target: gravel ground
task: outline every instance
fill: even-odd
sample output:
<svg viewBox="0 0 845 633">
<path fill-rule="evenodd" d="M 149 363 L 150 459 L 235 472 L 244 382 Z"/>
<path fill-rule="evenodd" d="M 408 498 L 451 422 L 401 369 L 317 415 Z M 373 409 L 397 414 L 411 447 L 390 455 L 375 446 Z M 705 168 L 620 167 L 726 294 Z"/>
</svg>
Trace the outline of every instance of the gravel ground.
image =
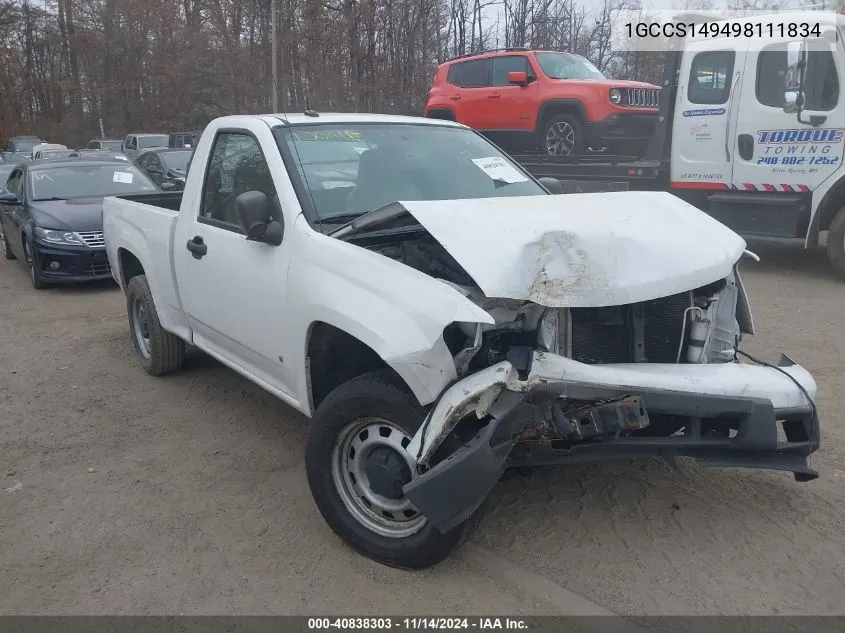
<svg viewBox="0 0 845 633">
<path fill-rule="evenodd" d="M 546 613 L 601 612 L 599 605 L 622 614 L 845 614 L 845 415 L 836 400 L 845 390 L 842 359 L 845 354 L 845 286 L 831 276 L 822 252 L 790 247 L 758 248 L 765 261 L 744 266 L 759 332 L 743 344 L 748 351 L 774 362 L 783 350 L 810 369 L 818 381 L 824 440 L 813 461 L 822 478 L 798 485 L 789 474 L 746 470 L 707 470 L 685 461 L 676 470 L 656 461 L 576 466 L 505 479 L 494 491 L 488 512 L 466 547 L 438 568 L 412 574 L 375 565 L 342 545 L 320 518 L 307 490 L 302 457 L 308 421 L 236 374 L 200 355 L 181 372 L 161 380 L 147 376 L 135 361 L 120 291 L 111 285 L 33 291 L 20 263 L 0 261 L 0 481 L 1 614 L 84 614 L 489 613 Z"/>
</svg>

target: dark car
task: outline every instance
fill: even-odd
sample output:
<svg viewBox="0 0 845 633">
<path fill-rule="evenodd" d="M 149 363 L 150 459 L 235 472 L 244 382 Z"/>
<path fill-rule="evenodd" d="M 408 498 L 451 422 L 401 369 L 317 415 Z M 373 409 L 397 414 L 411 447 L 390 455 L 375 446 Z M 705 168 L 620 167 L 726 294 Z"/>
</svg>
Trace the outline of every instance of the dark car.
<svg viewBox="0 0 845 633">
<path fill-rule="evenodd" d="M 33 288 L 40 289 L 51 283 L 68 283 L 112 278 L 105 250 L 102 223 L 102 201 L 105 196 L 155 192 L 158 188 L 131 162 L 73 159 L 14 164 L 5 188 L 0 191 L 0 239 L 6 259 L 20 259 L 28 264 Z"/>
<path fill-rule="evenodd" d="M 35 146 L 45 142 L 37 136 L 30 136 L 18 136 L 10 138 L 7 148 L 7 151 L 15 153 L 30 155 Z"/>
<path fill-rule="evenodd" d="M 90 140 L 86 149 L 97 150 L 106 150 L 114 152 L 120 152 L 122 149 L 123 141 L 119 139 L 101 139 L 99 138 Z"/>
<path fill-rule="evenodd" d="M 161 148 L 147 151 L 140 154 L 136 161 L 137 166 L 146 173 L 153 182 L 161 189 L 165 191 L 178 190 L 183 190 L 189 161 L 193 150 Z"/>
</svg>

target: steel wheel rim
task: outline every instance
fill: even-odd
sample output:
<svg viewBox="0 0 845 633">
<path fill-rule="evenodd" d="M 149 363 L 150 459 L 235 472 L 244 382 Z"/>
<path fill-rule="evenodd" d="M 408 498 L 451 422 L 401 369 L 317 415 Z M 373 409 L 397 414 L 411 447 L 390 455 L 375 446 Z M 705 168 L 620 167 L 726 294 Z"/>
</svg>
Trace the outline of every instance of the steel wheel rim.
<svg viewBox="0 0 845 633">
<path fill-rule="evenodd" d="M 400 455 L 413 473 L 415 468 L 414 461 L 405 449 L 411 438 L 395 424 L 380 418 L 363 418 L 348 424 L 337 437 L 332 453 L 332 480 L 345 508 L 357 522 L 372 532 L 387 538 L 405 538 L 417 533 L 426 525 L 427 521 L 407 498 L 389 499 L 378 494 L 371 489 L 364 470 L 364 462 L 375 447 L 389 447 Z"/>
<path fill-rule="evenodd" d="M 566 121 L 557 121 L 549 129 L 546 136 L 546 145 L 547 153 L 554 156 L 567 156 L 571 154 L 574 149 L 576 141 L 576 134 L 573 126 Z"/>
<path fill-rule="evenodd" d="M 134 338 L 139 351 L 145 359 L 149 359 L 151 354 L 149 326 L 145 309 L 140 299 L 135 296 L 132 303 L 132 326 Z"/>
</svg>

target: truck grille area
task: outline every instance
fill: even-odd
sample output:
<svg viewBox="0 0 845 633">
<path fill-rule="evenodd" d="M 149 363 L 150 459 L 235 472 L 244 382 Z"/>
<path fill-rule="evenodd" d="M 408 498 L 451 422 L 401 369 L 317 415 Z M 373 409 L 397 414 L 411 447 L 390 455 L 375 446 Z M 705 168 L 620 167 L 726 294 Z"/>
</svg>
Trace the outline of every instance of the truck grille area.
<svg viewBox="0 0 845 633">
<path fill-rule="evenodd" d="M 693 304 L 691 292 L 686 292 L 664 298 L 637 304 L 597 308 L 574 308 L 570 310 L 571 320 L 571 357 L 575 360 L 589 364 L 630 363 L 635 362 L 664 363 L 675 363 L 683 329 L 684 310 Z"/>
</svg>

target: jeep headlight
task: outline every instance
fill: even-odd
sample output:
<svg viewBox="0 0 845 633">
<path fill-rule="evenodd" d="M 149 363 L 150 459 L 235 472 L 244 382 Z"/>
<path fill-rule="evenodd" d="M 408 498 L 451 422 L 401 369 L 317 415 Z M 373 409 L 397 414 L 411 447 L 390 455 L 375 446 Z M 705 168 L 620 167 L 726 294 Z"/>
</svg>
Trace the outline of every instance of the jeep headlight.
<svg viewBox="0 0 845 633">
<path fill-rule="evenodd" d="M 622 93 L 620 89 L 614 88 L 609 91 L 609 96 L 611 103 L 619 105 L 622 101 Z"/>
</svg>

